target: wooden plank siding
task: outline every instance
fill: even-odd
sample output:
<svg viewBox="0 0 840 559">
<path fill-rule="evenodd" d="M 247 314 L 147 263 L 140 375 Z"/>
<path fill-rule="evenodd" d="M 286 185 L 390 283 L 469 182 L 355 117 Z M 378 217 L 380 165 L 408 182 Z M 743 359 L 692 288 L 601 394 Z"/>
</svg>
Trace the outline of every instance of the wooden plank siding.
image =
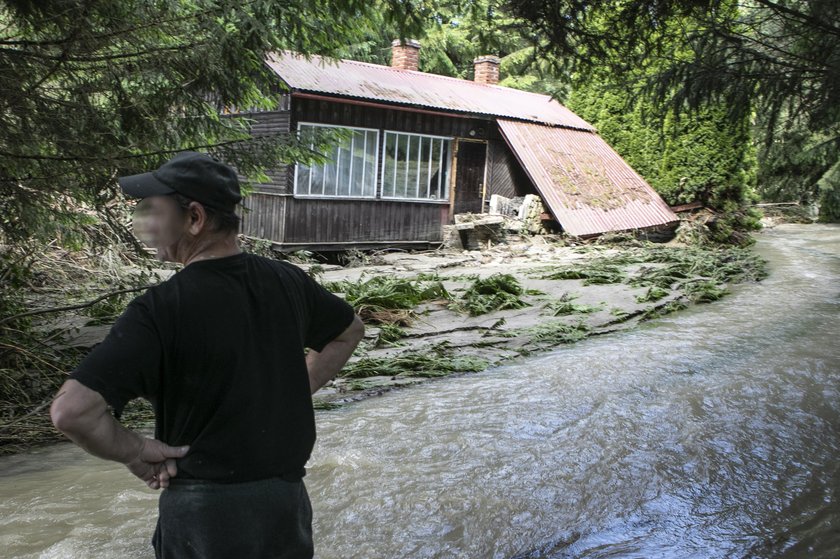
<svg viewBox="0 0 840 559">
<path fill-rule="evenodd" d="M 283 244 L 287 210 L 287 202 L 292 198 L 286 195 L 276 195 L 259 192 L 253 192 L 243 202 L 245 209 L 242 213 L 240 232 L 247 236 L 270 240 L 276 243 Z"/>
<path fill-rule="evenodd" d="M 288 204 L 284 242 L 291 244 L 344 244 L 349 242 L 367 244 L 383 242 L 394 243 L 424 242 L 435 243 L 442 241 L 442 226 L 448 218 L 448 204 L 430 204 L 390 201 L 338 200 L 320 200 L 287 198 Z"/>
<path fill-rule="evenodd" d="M 537 194 L 536 190 L 507 144 L 502 139 L 493 139 L 488 142 L 488 174 L 486 195 L 487 201 L 493 193 L 509 198 L 531 194 Z"/>
<path fill-rule="evenodd" d="M 475 139 L 486 139 L 489 131 L 496 126 L 494 120 L 477 118 L 462 118 L 455 115 L 451 116 L 428 114 L 393 108 L 379 108 L 357 105 L 340 100 L 332 101 L 292 98 L 292 124 L 295 129 L 298 122 L 311 122 L 386 130 Z"/>
<path fill-rule="evenodd" d="M 291 114 L 289 110 L 248 114 L 247 117 L 253 119 L 251 130 L 252 135 L 256 137 L 277 134 L 286 134 L 290 133 Z M 291 193 L 292 189 L 290 167 L 283 165 L 266 173 L 269 178 L 269 182 L 255 184 L 254 188 L 257 192 L 280 193 Z"/>
</svg>

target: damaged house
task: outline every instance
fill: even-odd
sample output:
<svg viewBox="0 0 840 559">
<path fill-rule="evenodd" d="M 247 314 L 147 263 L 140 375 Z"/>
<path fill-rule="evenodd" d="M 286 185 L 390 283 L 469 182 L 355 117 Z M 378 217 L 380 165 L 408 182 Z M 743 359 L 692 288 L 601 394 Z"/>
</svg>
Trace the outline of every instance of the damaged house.
<svg viewBox="0 0 840 559">
<path fill-rule="evenodd" d="M 307 58 L 288 52 L 272 54 L 267 62 L 288 90 L 278 111 L 251 113 L 254 134 L 301 132 L 320 127 L 346 128 L 347 138 L 334 148 L 326 164 L 285 166 L 269 172 L 270 181 L 258 185 L 246 202 L 242 233 L 271 241 L 281 250 L 367 248 L 379 246 L 428 246 L 442 242 L 444 226 L 452 222 L 454 214 L 486 212 L 493 194 L 511 198 L 532 194 L 540 196 L 549 219 L 566 234 L 585 237 L 611 232 L 666 229 L 679 219 L 659 196 L 597 133 L 594 128 L 551 97 L 498 86 L 500 60 L 492 55 L 475 59 L 475 82 L 417 71 L 420 45 L 415 41 L 393 42 L 391 67 L 347 60 L 331 61 L 315 56 Z"/>
</svg>

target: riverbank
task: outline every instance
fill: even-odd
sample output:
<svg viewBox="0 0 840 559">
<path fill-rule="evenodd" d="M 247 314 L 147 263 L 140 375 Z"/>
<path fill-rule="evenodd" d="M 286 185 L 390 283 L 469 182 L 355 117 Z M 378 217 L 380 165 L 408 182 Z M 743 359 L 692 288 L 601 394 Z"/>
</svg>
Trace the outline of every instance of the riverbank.
<svg viewBox="0 0 840 559">
<path fill-rule="evenodd" d="M 628 239 L 573 245 L 555 237 L 509 237 L 508 242 L 476 251 L 449 250 L 355 254 L 345 266 L 328 265 L 296 255 L 294 261 L 329 288 L 347 299 L 365 320 L 367 329 L 364 341 L 337 379 L 318 392 L 314 399 L 317 408 L 328 409 L 448 375 L 480 371 L 510 360 L 585 338 L 634 327 L 639 322 L 696 304 L 721 299 L 731 283 L 760 280 L 764 274 L 763 262 L 747 249 L 650 244 Z M 65 287 L 33 293 L 24 308 L 48 307 L 15 323 L 21 339 L 4 343 L 5 354 L 0 386 L 3 401 L 0 424 L 0 455 L 61 438 L 49 423 L 46 410 L 51 396 L 80 357 L 106 334 L 113 319 L 137 291 L 175 271 L 140 269 L 130 263 L 111 262 L 109 294 L 91 306 L 91 279 L 102 279 L 79 264 L 59 282 L 80 289 L 71 296 Z M 123 418 L 132 427 L 147 426 L 151 418 L 149 406 L 137 400 L 128 407 Z M 88 302 L 67 306 L 63 298 Z"/>
</svg>

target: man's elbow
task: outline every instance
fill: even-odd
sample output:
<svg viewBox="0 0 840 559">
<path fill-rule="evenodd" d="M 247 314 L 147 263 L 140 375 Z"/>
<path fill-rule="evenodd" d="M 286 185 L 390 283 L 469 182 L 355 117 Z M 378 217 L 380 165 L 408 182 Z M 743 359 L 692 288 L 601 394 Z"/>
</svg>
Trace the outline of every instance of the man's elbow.
<svg viewBox="0 0 840 559">
<path fill-rule="evenodd" d="M 62 398 L 60 393 L 52 403 L 50 409 L 50 417 L 52 422 L 56 429 L 65 434 L 78 430 L 79 416 L 78 410 L 73 405 L 69 404 L 66 398 Z"/>
<path fill-rule="evenodd" d="M 51 420 L 56 429 L 69 436 L 85 430 L 92 417 L 100 412 L 100 408 L 105 408 L 104 400 L 96 393 L 71 379 L 61 388 L 51 404 L 50 411 Z"/>
</svg>

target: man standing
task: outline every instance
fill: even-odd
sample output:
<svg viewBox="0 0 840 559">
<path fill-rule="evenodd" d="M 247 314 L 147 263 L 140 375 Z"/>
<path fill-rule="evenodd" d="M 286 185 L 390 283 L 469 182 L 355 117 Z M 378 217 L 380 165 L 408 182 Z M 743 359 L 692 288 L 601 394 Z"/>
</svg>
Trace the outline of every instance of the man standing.
<svg viewBox="0 0 840 559">
<path fill-rule="evenodd" d="M 297 267 L 241 252 L 237 242 L 238 218 L 233 209 L 242 198 L 235 170 L 206 155 L 184 151 L 153 172 L 118 179 L 126 195 L 140 199 L 135 214 L 135 233 L 165 261 L 181 262 L 185 268 L 132 301 L 104 341 L 87 356 L 60 389 L 52 405 L 51 416 L 56 427 L 94 456 L 121 462 L 152 489 L 163 489 L 153 543 L 157 557 L 197 557 L 301 558 L 313 556 L 310 503 L 302 479 L 316 437 L 311 395 L 339 372 L 363 336 L 364 327 L 349 305 L 322 288 Z M 125 404 L 138 396 L 151 401 L 156 417 L 155 439 L 144 438 L 117 422 Z"/>
</svg>

